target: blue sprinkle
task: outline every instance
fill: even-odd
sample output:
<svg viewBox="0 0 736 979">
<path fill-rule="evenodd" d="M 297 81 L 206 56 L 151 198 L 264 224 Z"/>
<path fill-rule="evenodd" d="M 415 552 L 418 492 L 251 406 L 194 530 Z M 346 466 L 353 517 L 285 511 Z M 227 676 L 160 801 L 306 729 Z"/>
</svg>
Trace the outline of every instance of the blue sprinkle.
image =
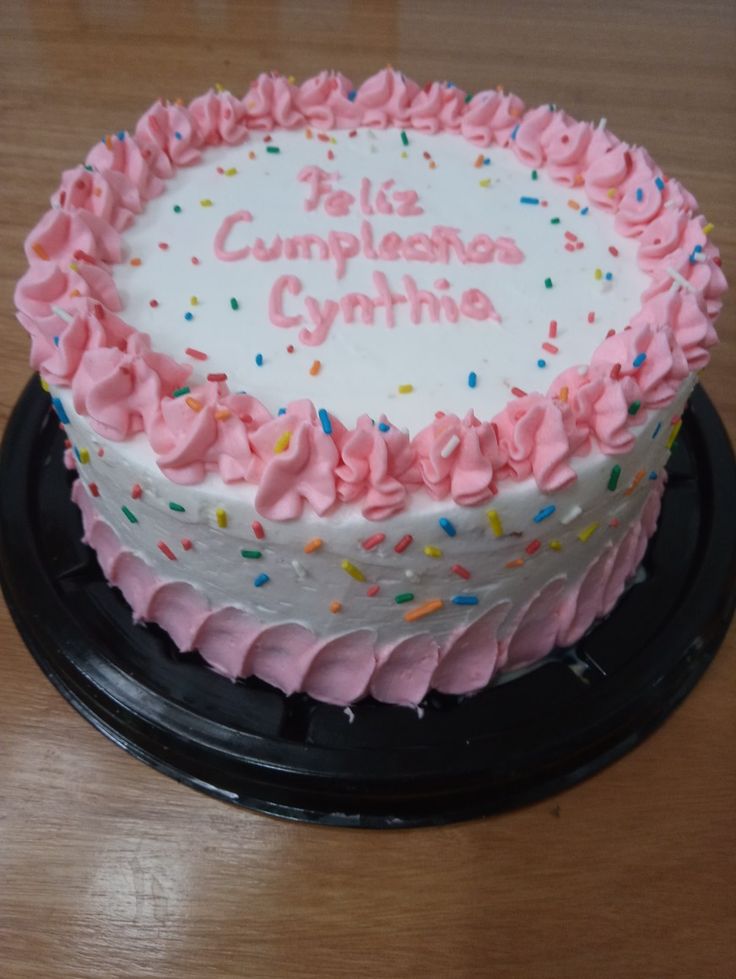
<svg viewBox="0 0 736 979">
<path fill-rule="evenodd" d="M 455 595 L 451 600 L 453 604 L 460 605 L 477 605 L 479 601 L 478 597 L 473 595 Z"/>
<path fill-rule="evenodd" d="M 485 165 L 490 165 L 491 163 L 491 159 L 489 158 L 484 158 L 483 163 Z"/>
<path fill-rule="evenodd" d="M 540 358 L 537 362 L 537 366 L 540 368 L 545 368 L 546 366 L 546 362 L 545 360 Z"/>
<path fill-rule="evenodd" d="M 655 480 L 659 477 L 656 471 L 650 471 L 648 478 L 650 480 Z"/>
<path fill-rule="evenodd" d="M 456 536 L 456 530 L 454 526 L 449 519 L 442 517 L 438 520 L 439 525 L 448 536 L 452 537 Z"/>
<path fill-rule="evenodd" d="M 174 135 L 177 140 L 181 140 L 182 139 L 182 135 L 179 131 L 175 131 Z"/>
<path fill-rule="evenodd" d="M 62 424 L 69 424 L 69 418 L 65 410 L 61 401 L 58 397 L 52 397 L 52 404 L 57 415 L 57 416 Z"/>
<path fill-rule="evenodd" d="M 608 271 L 605 275 L 606 282 L 607 281 L 611 281 L 613 278 L 613 273 L 609 272 Z"/>
<path fill-rule="evenodd" d="M 446 89 L 451 89 L 455 87 L 455 83 L 451 82 L 448 81 L 446 87 L 448 88 Z"/>
<path fill-rule="evenodd" d="M 636 199 L 639 203 L 640 202 L 642 201 L 644 196 L 643 191 L 641 188 L 637 188 L 636 191 Z"/>
<path fill-rule="evenodd" d="M 386 432 L 390 430 L 390 425 L 387 424 L 383 422 L 380 422 L 378 426 L 379 430 L 383 432 Z"/>
<path fill-rule="evenodd" d="M 194 317 L 193 316 L 192 312 L 188 311 L 184 314 L 184 316 L 185 320 L 190 321 L 192 321 Z"/>
<path fill-rule="evenodd" d="M 125 138 L 125 131 L 118 131 L 117 136 L 118 140 L 122 142 Z"/>
<path fill-rule="evenodd" d="M 647 357 L 646 353 L 639 353 L 633 361 L 633 367 L 638 368 L 646 361 Z"/>
<path fill-rule="evenodd" d="M 539 205 L 539 198 L 535 197 L 527 196 L 520 196 L 520 203 L 524 204 L 535 205 Z"/>
<path fill-rule="evenodd" d="M 259 588 L 261 587 L 270 581 L 269 575 L 265 573 L 261 573 L 255 578 L 253 583 L 255 588 Z"/>
<path fill-rule="evenodd" d="M 323 431 L 327 435 L 332 434 L 332 425 L 327 411 L 323 408 L 318 410 L 318 415 Z"/>
<path fill-rule="evenodd" d="M 281 416 L 286 414 L 286 408 L 284 407 L 280 407 L 277 412 L 278 416 Z"/>
<path fill-rule="evenodd" d="M 540 523 L 546 519 L 553 514 L 556 510 L 556 505 L 549 505 L 539 510 L 539 512 L 534 516 L 533 521 L 536 523 Z"/>
<path fill-rule="evenodd" d="M 579 213 L 583 216 L 587 215 L 589 211 L 589 207 L 587 206 L 583 208 L 582 208 Z"/>
<path fill-rule="evenodd" d="M 660 191 L 664 190 L 665 185 L 663 180 L 659 177 L 655 178 L 655 184 Z"/>
<path fill-rule="evenodd" d="M 659 433 L 662 427 L 662 423 L 658 422 L 652 434 L 652 439 L 655 439 Z"/>
<path fill-rule="evenodd" d="M 521 124 L 517 124 L 513 129 L 510 135 L 511 140 L 515 141 L 516 137 L 517 134 Z"/>
<path fill-rule="evenodd" d="M 78 461 L 81 463 L 81 457 L 78 449 L 75 445 L 73 449 L 75 455 Z"/>
<path fill-rule="evenodd" d="M 703 246 L 699 244 L 696 244 L 693 250 L 695 253 L 699 253 L 703 251 Z"/>
<path fill-rule="evenodd" d="M 264 359 L 262 353 L 257 353 L 255 357 L 255 361 L 256 365 L 260 367 L 261 366 L 263 365 Z"/>
<path fill-rule="evenodd" d="M 477 384 L 477 377 L 476 373 L 471 371 L 468 376 L 468 386 L 471 388 L 475 388 Z"/>
<path fill-rule="evenodd" d="M 357 91 L 355 90 L 351 90 L 348 94 L 348 100 L 352 102 L 355 101 L 357 95 Z"/>
<path fill-rule="evenodd" d="M 59 336 L 54 336 L 53 339 L 54 344 L 57 348 L 59 345 Z"/>
</svg>

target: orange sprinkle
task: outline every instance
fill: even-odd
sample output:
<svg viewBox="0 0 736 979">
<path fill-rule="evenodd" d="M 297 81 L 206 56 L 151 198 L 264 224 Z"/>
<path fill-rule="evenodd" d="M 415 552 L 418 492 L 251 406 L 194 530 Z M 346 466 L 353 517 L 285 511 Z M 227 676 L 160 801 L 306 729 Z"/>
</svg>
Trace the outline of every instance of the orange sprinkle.
<svg viewBox="0 0 736 979">
<path fill-rule="evenodd" d="M 430 160 L 429 167 L 431 169 L 435 169 L 436 167 L 436 162 L 432 160 L 431 162 Z"/>
<path fill-rule="evenodd" d="M 403 617 L 405 621 L 412 622 L 434 613 L 443 607 L 444 602 L 440 599 L 435 599 L 427 602 L 420 606 L 405 613 Z"/>
<path fill-rule="evenodd" d="M 321 362 L 318 360 L 314 360 L 310 368 L 309 372 L 311 376 L 315 376 L 320 373 L 321 366 Z"/>
<path fill-rule="evenodd" d="M 256 159 L 256 155 L 254 151 L 250 150 L 248 154 L 249 159 L 252 160 Z"/>
<path fill-rule="evenodd" d="M 93 191 L 93 194 L 98 197 L 102 195 L 102 191 L 101 187 L 95 187 Z"/>
<path fill-rule="evenodd" d="M 306 131 L 306 138 L 308 139 L 312 139 L 313 137 L 313 133 L 311 129 L 312 128 L 307 128 Z"/>
<path fill-rule="evenodd" d="M 214 412 L 214 416 L 215 420 L 220 421 L 226 420 L 231 417 L 231 412 L 226 409 L 219 409 Z"/>
<path fill-rule="evenodd" d="M 645 475 L 645 471 L 638 471 L 633 478 L 631 485 L 627 489 L 624 494 L 627 496 L 632 495 L 634 491 L 637 487 Z"/>
<path fill-rule="evenodd" d="M 567 203 L 570 208 L 576 211 L 580 211 L 580 205 L 575 201 L 571 199 L 570 198 Z"/>
<path fill-rule="evenodd" d="M 75 288 L 75 289 L 70 292 L 69 294 L 69 298 L 76 298 L 80 296 L 81 294 L 79 290 Z"/>
<path fill-rule="evenodd" d="M 573 186 L 576 187 L 582 186 L 584 183 L 584 177 L 582 173 L 580 173 L 575 176 L 573 183 Z"/>
<path fill-rule="evenodd" d="M 338 601 L 334 601 L 330 603 L 329 609 L 331 613 L 336 614 L 342 612 L 342 604 Z"/>
<path fill-rule="evenodd" d="M 505 566 L 507 568 L 515 568 L 520 567 L 524 565 L 524 560 L 520 558 L 508 562 Z"/>
<path fill-rule="evenodd" d="M 32 249 L 36 255 L 40 258 L 45 261 L 49 260 L 48 254 L 43 246 L 40 242 L 33 243 Z"/>
<path fill-rule="evenodd" d="M 193 411 L 198 412 L 202 411 L 203 406 L 201 402 L 196 399 L 192 397 L 186 397 L 185 402 Z"/>
<path fill-rule="evenodd" d="M 483 154 L 479 154 L 476 158 L 474 163 L 474 167 L 476 168 L 480 168 L 483 164 L 484 157 Z"/>
<path fill-rule="evenodd" d="M 313 538 L 306 543 L 304 547 L 304 552 L 309 554 L 321 548 L 323 543 L 323 541 L 319 538 Z"/>
<path fill-rule="evenodd" d="M 136 267 L 138 267 L 142 265 L 142 261 L 141 259 L 136 257 L 137 258 L 132 258 L 130 261 L 130 265 Z"/>
<path fill-rule="evenodd" d="M 567 403 L 568 399 L 569 390 L 567 386 L 563 386 L 560 390 L 559 395 L 559 400 L 564 403 Z"/>
</svg>

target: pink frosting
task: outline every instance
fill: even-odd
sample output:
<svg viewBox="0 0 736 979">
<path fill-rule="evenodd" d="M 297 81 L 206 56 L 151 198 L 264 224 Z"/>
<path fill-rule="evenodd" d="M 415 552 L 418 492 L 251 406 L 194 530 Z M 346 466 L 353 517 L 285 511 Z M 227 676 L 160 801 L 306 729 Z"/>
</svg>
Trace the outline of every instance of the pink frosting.
<svg viewBox="0 0 736 979">
<path fill-rule="evenodd" d="M 297 517 L 305 502 L 321 514 L 341 502 L 359 501 L 367 519 L 382 519 L 402 510 L 418 487 L 466 507 L 490 498 L 501 480 L 533 477 L 542 491 L 553 492 L 576 478 L 570 460 L 594 447 L 611 454 L 629 451 L 648 409 L 666 406 L 688 373 L 703 368 L 716 337 L 713 325 L 727 287 L 717 251 L 708 238 L 694 198 L 675 180 L 666 178 L 644 150 L 624 144 L 604 128 L 593 128 L 545 105 L 527 112 L 518 97 L 498 91 L 482 91 L 467 102 L 461 89 L 439 81 L 420 87 L 390 67 L 366 80 L 357 92 L 340 73 L 323 72 L 298 87 L 279 74 L 261 74 L 240 101 L 227 92 L 208 92 L 187 106 L 158 101 L 141 118 L 134 133 L 106 137 L 89 152 L 85 166 L 65 171 L 48 212 L 27 237 L 28 269 L 14 291 L 19 320 L 32 337 L 31 362 L 51 383 L 71 386 L 76 406 L 100 433 L 119 440 L 142 430 L 150 440 L 162 471 L 175 482 L 196 483 L 213 470 L 225 480 L 258 484 L 256 506 L 275 521 Z M 509 145 L 528 166 L 546 166 L 551 177 L 564 185 L 583 185 L 591 204 L 613 212 L 618 233 L 636 239 L 638 264 L 651 278 L 631 327 L 602 342 L 586 372 L 567 371 L 554 380 L 546 393 L 515 398 L 493 419 L 441 417 L 411 439 L 384 420 L 376 427 L 364 418 L 349 430 L 331 415 L 331 435 L 326 435 L 311 403 L 297 402 L 277 418 L 252 399 L 230 394 L 224 384 L 206 384 L 177 400 L 170 395 L 186 381 L 190 368 L 152 352 L 148 338 L 114 314 L 122 307 L 109 267 L 120 260 L 120 233 L 178 167 L 197 163 L 202 146 L 241 142 L 248 132 L 305 125 L 334 128 L 392 125 L 428 131 L 457 132 L 478 146 Z M 274 445 L 288 432 L 288 445 L 277 453 Z M 628 409 L 637 400 L 642 408 L 632 415 Z"/>
<path fill-rule="evenodd" d="M 371 630 L 359 629 L 331 638 L 320 637 L 297 622 L 268 626 L 251 614 L 229 606 L 213 609 L 197 589 L 186 582 L 161 579 L 142 558 L 122 548 L 116 533 L 99 515 L 81 479 L 76 481 L 71 494 L 83 514 L 84 540 L 96 550 L 100 565 L 108 581 L 119 588 L 132 608 L 134 621 L 153 621 L 165 628 L 182 651 L 196 649 L 214 670 L 229 678 L 256 676 L 290 694 L 301 690 L 326 703 L 346 705 L 369 693 L 383 702 L 414 706 L 432 689 L 453 694 L 468 694 L 485 687 L 498 673 L 531 664 L 543 658 L 552 648 L 576 642 L 600 615 L 608 614 L 642 559 L 646 543 L 656 526 L 664 480 L 659 480 L 648 494 L 640 515 L 619 543 L 613 543 L 572 583 L 556 578 L 514 615 L 508 601 L 499 603 L 459 629 L 441 646 L 426 632 L 395 643 L 376 646 Z"/>
</svg>

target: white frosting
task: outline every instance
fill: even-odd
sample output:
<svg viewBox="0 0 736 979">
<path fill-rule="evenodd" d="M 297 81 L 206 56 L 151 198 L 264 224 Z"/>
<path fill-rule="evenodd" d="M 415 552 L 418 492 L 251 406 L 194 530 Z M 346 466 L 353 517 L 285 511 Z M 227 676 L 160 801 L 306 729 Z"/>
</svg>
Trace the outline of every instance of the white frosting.
<svg viewBox="0 0 736 979">
<path fill-rule="evenodd" d="M 541 169 L 537 178 L 507 150 L 495 147 L 482 154 L 491 164 L 474 167 L 479 149 L 458 136 L 410 134 L 406 148 L 397 130 L 334 133 L 332 142 L 309 138 L 301 131 L 276 133 L 268 145 L 255 138 L 242 146 L 205 150 L 201 165 L 180 169 L 123 236 L 126 261 L 113 268 L 128 322 L 151 335 L 154 348 L 184 361 L 188 346 L 208 354 L 208 361 L 195 363 L 194 383 L 210 372 L 227 372 L 230 390 L 246 390 L 272 410 L 305 396 L 351 426 L 363 412 L 376 418 L 384 412 L 393 423 L 416 433 L 441 410 L 462 415 L 471 407 L 484 420 L 502 409 L 511 397 L 510 388 L 545 392 L 555 375 L 571 365 L 586 364 L 610 328 L 619 331 L 639 307 L 639 296 L 648 283 L 635 261 L 636 243 L 614 234 L 612 216 L 600 210 L 582 211 L 586 203 L 583 192 L 554 184 Z M 525 256 L 520 264 L 479 264 L 373 261 L 360 256 L 348 260 L 345 276 L 337 280 L 333 260 L 223 261 L 215 257 L 213 240 L 224 218 L 242 209 L 252 213 L 253 222 L 236 224 L 226 245 L 233 250 L 262 237 L 269 246 L 274 237 L 344 231 L 359 235 L 362 220 L 372 223 L 375 245 L 391 230 L 405 236 L 443 226 L 457 228 L 465 245 L 477 234 L 512 237 Z M 394 307 L 396 327 L 388 328 L 384 309 L 376 310 L 374 325 L 346 324 L 339 312 L 325 342 L 317 347 L 298 343 L 299 328 L 282 329 L 269 322 L 268 294 L 279 275 L 296 275 L 303 286 L 300 296 L 286 295 L 284 311 L 289 315 L 303 314 L 306 295 L 323 302 L 356 291 L 376 296 L 371 274 L 384 272 L 394 292 L 403 293 L 402 276 L 411 275 L 419 287 L 443 295 L 433 283 L 446 278 L 456 301 L 466 289 L 480 288 L 489 296 L 502 322 L 479 322 L 462 316 L 458 323 L 410 322 L 408 304 Z M 349 215 L 338 217 L 304 207 L 311 188 L 296 177 L 307 164 L 337 175 L 332 189 L 351 192 L 357 198 Z M 392 190 L 416 190 L 423 213 L 417 216 L 362 215 L 359 188 L 363 177 L 372 179 L 372 202 L 383 180 L 395 180 Z M 566 251 L 565 231 L 585 242 L 582 250 Z M 523 195 L 547 202 L 547 206 L 519 203 Z M 558 321 L 557 338 L 549 341 L 548 328 L 551 320 Z M 541 348 L 545 341 L 560 348 L 556 355 Z M 477 373 L 477 387 L 468 386 L 469 372 Z M 309 374 L 314 359 L 321 363 L 318 375 Z M 397 393 L 404 384 L 414 385 L 411 394 Z M 608 253 L 613 243 L 620 256 Z M 126 259 L 141 258 L 137 267 Z"/>
</svg>

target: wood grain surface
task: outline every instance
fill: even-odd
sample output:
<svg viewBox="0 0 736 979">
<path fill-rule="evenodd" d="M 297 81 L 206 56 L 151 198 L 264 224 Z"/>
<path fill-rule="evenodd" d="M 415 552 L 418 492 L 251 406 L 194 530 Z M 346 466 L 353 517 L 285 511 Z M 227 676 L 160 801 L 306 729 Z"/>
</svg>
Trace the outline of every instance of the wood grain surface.
<svg viewBox="0 0 736 979">
<path fill-rule="evenodd" d="M 715 662 L 684 705 L 644 745 L 593 779 L 553 799 L 506 815 L 442 829 L 376 833 L 293 825 L 219 804 L 138 764 L 92 729 L 57 694 L 35 666 L 3 608 L 0 621 L 0 977 L 85 977 L 608 976 L 732 976 L 736 973 L 734 819 L 736 808 L 736 636 L 732 630 Z M 100 134 L 130 127 L 156 95 L 189 99 L 217 81 L 239 93 L 258 71 L 275 67 L 300 79 L 332 65 L 359 81 L 390 61 L 417 79 L 448 78 L 470 91 L 502 83 L 532 104 L 553 99 L 581 119 L 607 116 L 609 127 L 627 141 L 646 145 L 666 171 L 684 180 L 716 227 L 713 235 L 733 281 L 736 246 L 734 175 L 736 9 L 730 0 L 542 3 L 382 2 L 127 2 L 123 0 L 3 0 L 0 4 L 0 337 L 0 414 L 3 424 L 29 374 L 27 337 L 14 321 L 12 291 L 24 268 L 21 241 L 46 207 L 61 170 L 77 164 Z M 736 430 L 736 302 L 720 318 L 721 344 L 704 381 L 733 437 Z"/>
</svg>

